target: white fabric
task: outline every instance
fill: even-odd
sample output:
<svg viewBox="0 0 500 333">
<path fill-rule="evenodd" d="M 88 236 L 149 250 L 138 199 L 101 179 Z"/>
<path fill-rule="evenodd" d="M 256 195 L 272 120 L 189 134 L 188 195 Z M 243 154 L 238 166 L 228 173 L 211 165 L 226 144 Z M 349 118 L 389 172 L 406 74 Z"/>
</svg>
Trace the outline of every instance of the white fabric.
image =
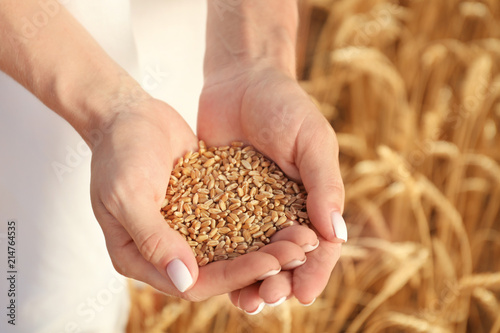
<svg viewBox="0 0 500 333">
<path fill-rule="evenodd" d="M 206 1 L 194 0 L 132 0 L 132 6 L 134 30 L 139 51 L 139 57 L 141 73 L 140 82 L 147 91 L 155 97 L 164 100 L 177 110 L 194 130 L 196 125 L 197 112 L 199 95 L 203 84 L 203 77 L 202 73 L 205 44 Z"/>
<path fill-rule="evenodd" d="M 104 237 L 92 213 L 89 196 L 90 152 L 80 137 L 64 120 L 49 110 L 24 89 L 4 74 L 0 73 L 0 271 L 0 332 L 123 332 L 128 317 L 129 301 L 125 279 L 114 271 L 105 248 Z M 201 80 L 201 63 L 203 44 L 204 9 L 199 10 L 200 1 L 145 1 L 143 8 L 138 1 L 134 2 L 134 9 L 144 15 L 156 15 L 151 10 L 155 4 L 168 16 L 170 8 L 183 6 L 184 28 L 192 24 L 199 30 L 195 37 L 187 40 L 179 33 L 170 40 L 160 40 L 161 29 L 175 29 L 168 21 L 180 21 L 180 12 L 170 11 L 175 17 L 165 18 L 156 23 L 163 28 L 151 32 L 157 36 L 156 42 L 146 41 L 150 49 L 141 51 L 146 62 L 138 66 L 128 1 L 124 0 L 60 0 L 89 31 L 112 57 L 150 90 L 152 94 L 169 102 L 177 108 L 188 110 L 190 125 L 194 127 L 194 117 Z M 11 220 L 16 220 L 16 327 L 7 323 L 7 265 L 7 222 Z M 169 76 L 152 88 L 149 70 L 155 66 L 168 70 Z M 169 62 L 166 45 L 183 45 L 188 49 L 176 49 L 181 66 Z M 169 99 L 180 86 L 184 90 L 173 104 Z M 150 28 L 140 26 L 136 32 L 141 38 Z M 152 57 L 154 42 L 162 52 Z M 144 25 L 147 20 L 142 16 L 134 21 Z M 190 68 L 187 75 L 181 73 L 186 67 Z M 188 54 L 187 59 L 180 58 L 180 54 Z M 146 70 L 140 75 L 139 67 Z"/>
</svg>

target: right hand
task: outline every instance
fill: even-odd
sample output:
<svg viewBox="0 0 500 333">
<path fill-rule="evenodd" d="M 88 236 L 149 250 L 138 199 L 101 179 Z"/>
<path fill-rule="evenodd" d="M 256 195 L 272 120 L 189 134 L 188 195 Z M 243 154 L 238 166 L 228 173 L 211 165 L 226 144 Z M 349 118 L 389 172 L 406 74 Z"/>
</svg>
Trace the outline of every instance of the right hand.
<svg viewBox="0 0 500 333">
<path fill-rule="evenodd" d="M 276 163 L 286 175 L 293 179 L 302 181 L 308 193 L 307 210 L 313 228 L 317 234 L 318 247 L 307 254 L 307 262 L 301 265 L 268 279 L 259 286 L 254 286 L 229 295 L 234 304 L 248 311 L 254 311 L 264 302 L 270 304 L 274 303 L 283 297 L 295 296 L 302 304 L 310 304 L 323 291 L 340 256 L 342 243 L 347 239 L 347 231 L 341 215 L 344 202 L 344 188 L 340 172 L 338 157 L 338 146 L 334 130 L 292 75 L 277 66 L 267 66 L 263 63 L 245 67 L 239 64 L 221 68 L 211 76 L 205 76 L 205 85 L 200 98 L 200 107 L 198 121 L 198 132 L 200 137 L 210 144 L 223 144 L 235 139 L 249 143 Z M 272 239 L 286 240 L 303 245 L 303 249 L 310 250 L 313 244 L 300 238 L 307 232 L 314 234 L 311 230 L 304 227 L 297 226 L 277 232 Z"/>
<path fill-rule="evenodd" d="M 190 247 L 177 231 L 170 228 L 160 213 L 174 161 L 190 150 L 197 150 L 197 138 L 179 114 L 167 104 L 151 98 L 146 98 L 124 104 L 107 119 L 105 129 L 99 131 L 103 138 L 92 146 L 91 185 L 91 199 L 95 215 L 104 233 L 109 254 L 116 270 L 123 275 L 142 281 L 165 293 L 193 301 L 197 301 L 243 288 L 254 283 L 267 274 L 279 272 L 282 265 L 293 260 L 303 258 L 304 253 L 300 246 L 286 240 L 267 246 L 260 251 L 241 256 L 231 261 L 216 262 L 199 268 Z"/>
</svg>

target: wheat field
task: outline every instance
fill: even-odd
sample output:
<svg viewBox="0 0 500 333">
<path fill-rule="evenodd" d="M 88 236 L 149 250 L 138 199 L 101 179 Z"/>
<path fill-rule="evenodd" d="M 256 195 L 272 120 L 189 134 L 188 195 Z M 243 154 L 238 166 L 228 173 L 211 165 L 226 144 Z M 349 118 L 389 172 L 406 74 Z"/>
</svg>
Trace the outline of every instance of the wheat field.
<svg viewBox="0 0 500 333">
<path fill-rule="evenodd" d="M 196 304 L 161 295 L 147 287 L 131 286 L 132 306 L 128 331 L 134 332 L 302 332 L 500 332 L 500 5 L 500 1 L 418 0 L 311 0 L 305 19 L 307 34 L 301 84 L 317 103 L 336 131 L 339 139 L 341 168 L 346 189 L 345 218 L 348 224 L 349 240 L 343 247 L 342 256 L 325 291 L 311 307 L 304 307 L 292 299 L 277 308 L 267 308 L 258 316 L 248 316 L 233 307 L 224 295 Z"/>
</svg>

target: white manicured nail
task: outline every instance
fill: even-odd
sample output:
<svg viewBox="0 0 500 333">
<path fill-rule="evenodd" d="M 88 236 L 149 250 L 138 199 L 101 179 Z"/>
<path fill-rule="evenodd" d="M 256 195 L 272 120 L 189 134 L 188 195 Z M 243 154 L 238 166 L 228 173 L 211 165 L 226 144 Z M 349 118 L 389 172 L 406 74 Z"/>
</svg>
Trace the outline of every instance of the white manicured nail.
<svg viewBox="0 0 500 333">
<path fill-rule="evenodd" d="M 305 304 L 301 303 L 303 306 L 307 306 L 306 307 L 311 305 L 315 302 L 316 298 L 315 298 L 309 303 Z"/>
<path fill-rule="evenodd" d="M 307 244 L 302 247 L 305 253 L 311 252 L 312 251 L 316 249 L 319 245 L 319 241 L 318 239 L 315 245 L 313 245 Z"/>
<path fill-rule="evenodd" d="M 181 292 L 185 291 L 193 284 L 193 280 L 191 275 L 188 269 L 184 263 L 179 259 L 173 259 L 167 266 L 167 273 L 177 289 Z"/>
<path fill-rule="evenodd" d="M 263 280 L 271 276 L 278 274 L 281 270 L 279 269 L 277 270 L 272 270 L 264 274 L 258 278 L 256 279 L 259 280 Z"/>
<path fill-rule="evenodd" d="M 282 269 L 285 270 L 289 270 L 293 269 L 302 265 L 306 262 L 307 258 L 306 256 L 303 260 L 294 260 L 282 266 Z"/>
<path fill-rule="evenodd" d="M 249 315 L 255 315 L 261 312 L 265 305 L 265 303 L 263 302 L 261 303 L 260 303 L 256 310 L 252 312 L 250 312 L 244 311 Z"/>
<path fill-rule="evenodd" d="M 266 305 L 273 307 L 275 307 L 281 304 L 286 301 L 287 297 L 285 296 L 284 296 L 277 301 L 273 303 L 266 303 Z"/>
<path fill-rule="evenodd" d="M 346 225 L 344 220 L 340 213 L 336 212 L 332 212 L 332 221 L 335 234 L 337 238 L 345 241 L 346 242 L 348 238 Z"/>
</svg>

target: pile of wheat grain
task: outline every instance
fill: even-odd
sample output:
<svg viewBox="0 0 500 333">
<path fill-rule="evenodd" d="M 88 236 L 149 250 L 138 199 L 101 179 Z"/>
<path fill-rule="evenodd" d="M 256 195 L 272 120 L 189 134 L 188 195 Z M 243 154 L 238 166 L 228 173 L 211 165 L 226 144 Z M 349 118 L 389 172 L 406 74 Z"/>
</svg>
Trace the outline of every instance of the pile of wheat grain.
<svg viewBox="0 0 500 333">
<path fill-rule="evenodd" d="M 217 297 L 202 303 L 194 304 L 162 296 L 149 289 L 132 288 L 133 303 L 129 332 L 357 332 L 500 332 L 500 119 L 500 3 L 496 0 L 475 1 L 441 0 L 432 1 L 414 0 L 389 1 L 385 0 L 317 0 L 312 2 L 309 41 L 303 86 L 313 96 L 338 133 L 341 150 L 341 165 L 346 188 L 346 216 L 350 239 L 325 291 L 312 307 L 305 308 L 291 300 L 278 307 L 266 309 L 258 316 L 250 317 L 233 308 L 224 297 Z"/>
<path fill-rule="evenodd" d="M 178 231 L 191 247 L 200 267 L 215 261 L 232 259 L 244 254 L 258 250 L 271 242 L 270 237 L 280 230 L 293 225 L 295 221 L 306 226 L 309 220 L 306 210 L 307 194 L 303 186 L 287 178 L 275 163 L 250 146 L 243 147 L 243 142 L 234 142 L 229 146 L 207 148 L 203 141 L 199 141 L 199 151 L 189 152 L 179 159 L 172 172 L 161 212 L 170 227 Z"/>
</svg>

